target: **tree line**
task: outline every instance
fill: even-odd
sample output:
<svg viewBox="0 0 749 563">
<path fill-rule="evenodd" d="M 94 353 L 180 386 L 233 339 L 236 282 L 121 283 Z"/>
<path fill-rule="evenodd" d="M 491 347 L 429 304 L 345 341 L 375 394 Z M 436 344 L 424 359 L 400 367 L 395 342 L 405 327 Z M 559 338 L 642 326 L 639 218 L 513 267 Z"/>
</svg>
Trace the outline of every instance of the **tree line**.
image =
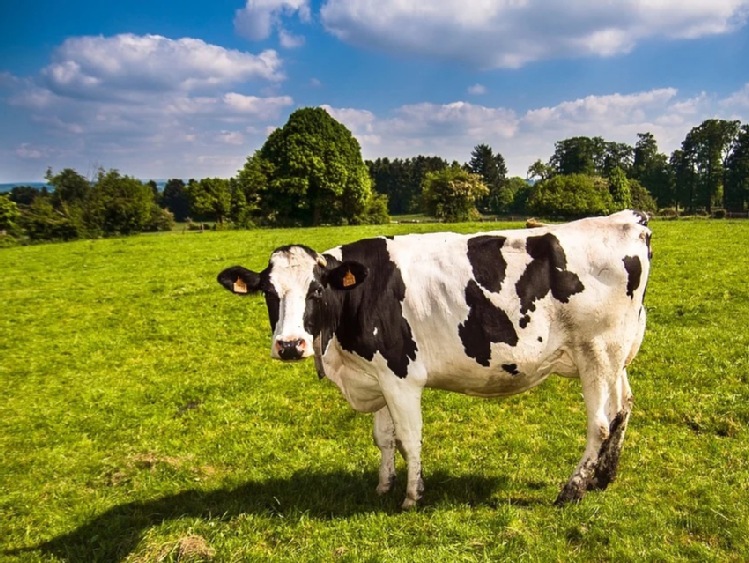
<svg viewBox="0 0 749 563">
<path fill-rule="evenodd" d="M 640 133 L 635 146 L 594 137 L 578 136 L 558 141 L 548 161 L 537 160 L 528 169 L 526 178 L 508 177 L 504 157 L 486 144 L 476 145 L 466 163 L 430 156 L 363 161 L 359 144 L 350 131 L 321 108 L 303 108 L 292 113 L 286 125 L 272 132 L 262 147 L 250 156 L 234 178 L 170 179 L 161 192 L 154 181 L 145 183 L 114 170 L 99 169 L 94 179 L 87 179 L 71 168 L 45 175 L 51 190 L 20 186 L 0 198 L 0 230 L 9 238 L 37 240 L 66 240 L 172 229 L 175 222 L 213 222 L 217 228 L 249 228 L 259 226 L 301 226 L 379 223 L 389 221 L 389 216 L 423 212 L 444 221 L 465 221 L 484 215 L 528 214 L 571 217 L 608 213 L 630 206 L 653 212 L 657 209 L 691 213 L 745 212 L 749 203 L 749 126 L 736 121 L 710 119 L 691 129 L 679 149 L 668 156 L 660 152 L 652 133 Z"/>
</svg>

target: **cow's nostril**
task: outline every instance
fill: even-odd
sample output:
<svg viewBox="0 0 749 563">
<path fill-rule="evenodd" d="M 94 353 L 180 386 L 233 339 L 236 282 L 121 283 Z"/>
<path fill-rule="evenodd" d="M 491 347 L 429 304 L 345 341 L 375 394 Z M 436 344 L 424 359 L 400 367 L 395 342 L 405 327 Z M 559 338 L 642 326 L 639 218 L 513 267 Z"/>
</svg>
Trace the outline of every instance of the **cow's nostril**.
<svg viewBox="0 0 749 563">
<path fill-rule="evenodd" d="M 304 353 L 305 345 L 304 339 L 295 339 L 291 340 L 280 340 L 276 341 L 276 348 L 281 359 L 288 360 L 300 359 Z"/>
</svg>

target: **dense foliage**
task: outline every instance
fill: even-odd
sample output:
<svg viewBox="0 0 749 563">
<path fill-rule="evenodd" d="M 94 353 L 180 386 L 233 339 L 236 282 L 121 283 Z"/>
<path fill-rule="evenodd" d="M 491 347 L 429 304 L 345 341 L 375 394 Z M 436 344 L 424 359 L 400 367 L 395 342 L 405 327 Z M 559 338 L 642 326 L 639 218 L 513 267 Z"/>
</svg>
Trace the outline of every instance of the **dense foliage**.
<svg viewBox="0 0 749 563">
<path fill-rule="evenodd" d="M 427 212 L 438 219 L 448 222 L 461 222 L 478 219 L 476 204 L 489 194 L 489 190 L 478 174 L 469 173 L 459 165 L 455 164 L 440 171 L 426 173 L 423 185 L 423 191 L 424 205 Z"/>
<path fill-rule="evenodd" d="M 303 108 L 292 113 L 285 126 L 272 132 L 261 149 L 249 158 L 239 177 L 239 182 L 245 194 L 255 198 L 259 203 L 257 216 L 260 223 L 274 225 L 296 225 L 307 226 L 325 224 L 380 222 L 388 218 L 380 215 L 382 201 L 373 195 L 371 179 L 362 158 L 359 144 L 347 128 L 333 118 L 323 108 Z"/>
</svg>

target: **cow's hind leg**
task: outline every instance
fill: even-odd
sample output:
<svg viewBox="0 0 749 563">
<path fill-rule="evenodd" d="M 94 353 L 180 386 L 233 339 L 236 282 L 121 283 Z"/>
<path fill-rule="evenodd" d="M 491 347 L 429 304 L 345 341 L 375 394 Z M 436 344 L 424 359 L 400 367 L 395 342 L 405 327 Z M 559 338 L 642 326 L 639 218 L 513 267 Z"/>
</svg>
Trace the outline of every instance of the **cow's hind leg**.
<svg viewBox="0 0 749 563">
<path fill-rule="evenodd" d="M 409 378 L 392 382 L 392 386 L 382 390 L 387 402 L 387 407 L 393 422 L 397 447 L 407 462 L 407 476 L 406 497 L 402 505 L 403 509 L 409 509 L 414 507 L 420 499 L 424 490 L 421 469 L 422 424 L 421 401 L 422 388 L 419 384 L 408 379 L 414 379 L 409 373 Z"/>
<path fill-rule="evenodd" d="M 396 442 L 394 424 L 387 407 L 386 406 L 374 413 L 374 419 L 373 438 L 375 443 L 381 451 L 381 458 L 379 470 L 379 482 L 376 490 L 379 495 L 385 494 L 392 490 L 396 478 L 395 467 L 395 454 Z"/>
<path fill-rule="evenodd" d="M 590 362 L 580 373 L 587 414 L 587 443 L 582 459 L 556 499 L 556 505 L 580 501 L 588 489 L 604 489 L 615 477 L 623 440 L 631 409 L 631 393 L 624 368 L 616 365 L 620 363 L 612 357 L 612 361 Z"/>
<path fill-rule="evenodd" d="M 609 436 L 603 442 L 599 450 L 598 459 L 593 476 L 589 485 L 588 489 L 606 489 L 609 484 L 615 480 L 622 446 L 632 407 L 632 396 L 627 377 L 626 370 L 622 370 L 620 377 L 617 379 L 616 394 L 609 402 Z"/>
</svg>

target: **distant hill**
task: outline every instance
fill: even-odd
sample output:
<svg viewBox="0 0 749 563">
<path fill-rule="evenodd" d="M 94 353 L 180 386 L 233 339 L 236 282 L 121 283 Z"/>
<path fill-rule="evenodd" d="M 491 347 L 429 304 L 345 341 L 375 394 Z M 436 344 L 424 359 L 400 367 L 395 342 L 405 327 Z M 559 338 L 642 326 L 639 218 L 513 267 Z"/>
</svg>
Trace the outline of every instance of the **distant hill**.
<svg viewBox="0 0 749 563">
<path fill-rule="evenodd" d="M 0 193 L 6 193 L 11 191 L 14 187 L 23 186 L 33 187 L 40 189 L 46 186 L 50 192 L 54 188 L 45 182 L 13 182 L 11 183 L 0 183 Z M 165 185 L 168 180 L 155 180 L 159 191 L 163 191 Z M 151 180 L 141 180 L 141 182 L 146 183 Z"/>
<path fill-rule="evenodd" d="M 14 182 L 12 183 L 0 183 L 0 193 L 10 192 L 12 188 L 19 186 L 25 186 L 34 187 L 40 189 L 46 186 L 49 190 L 53 189 L 45 182 Z"/>
</svg>

